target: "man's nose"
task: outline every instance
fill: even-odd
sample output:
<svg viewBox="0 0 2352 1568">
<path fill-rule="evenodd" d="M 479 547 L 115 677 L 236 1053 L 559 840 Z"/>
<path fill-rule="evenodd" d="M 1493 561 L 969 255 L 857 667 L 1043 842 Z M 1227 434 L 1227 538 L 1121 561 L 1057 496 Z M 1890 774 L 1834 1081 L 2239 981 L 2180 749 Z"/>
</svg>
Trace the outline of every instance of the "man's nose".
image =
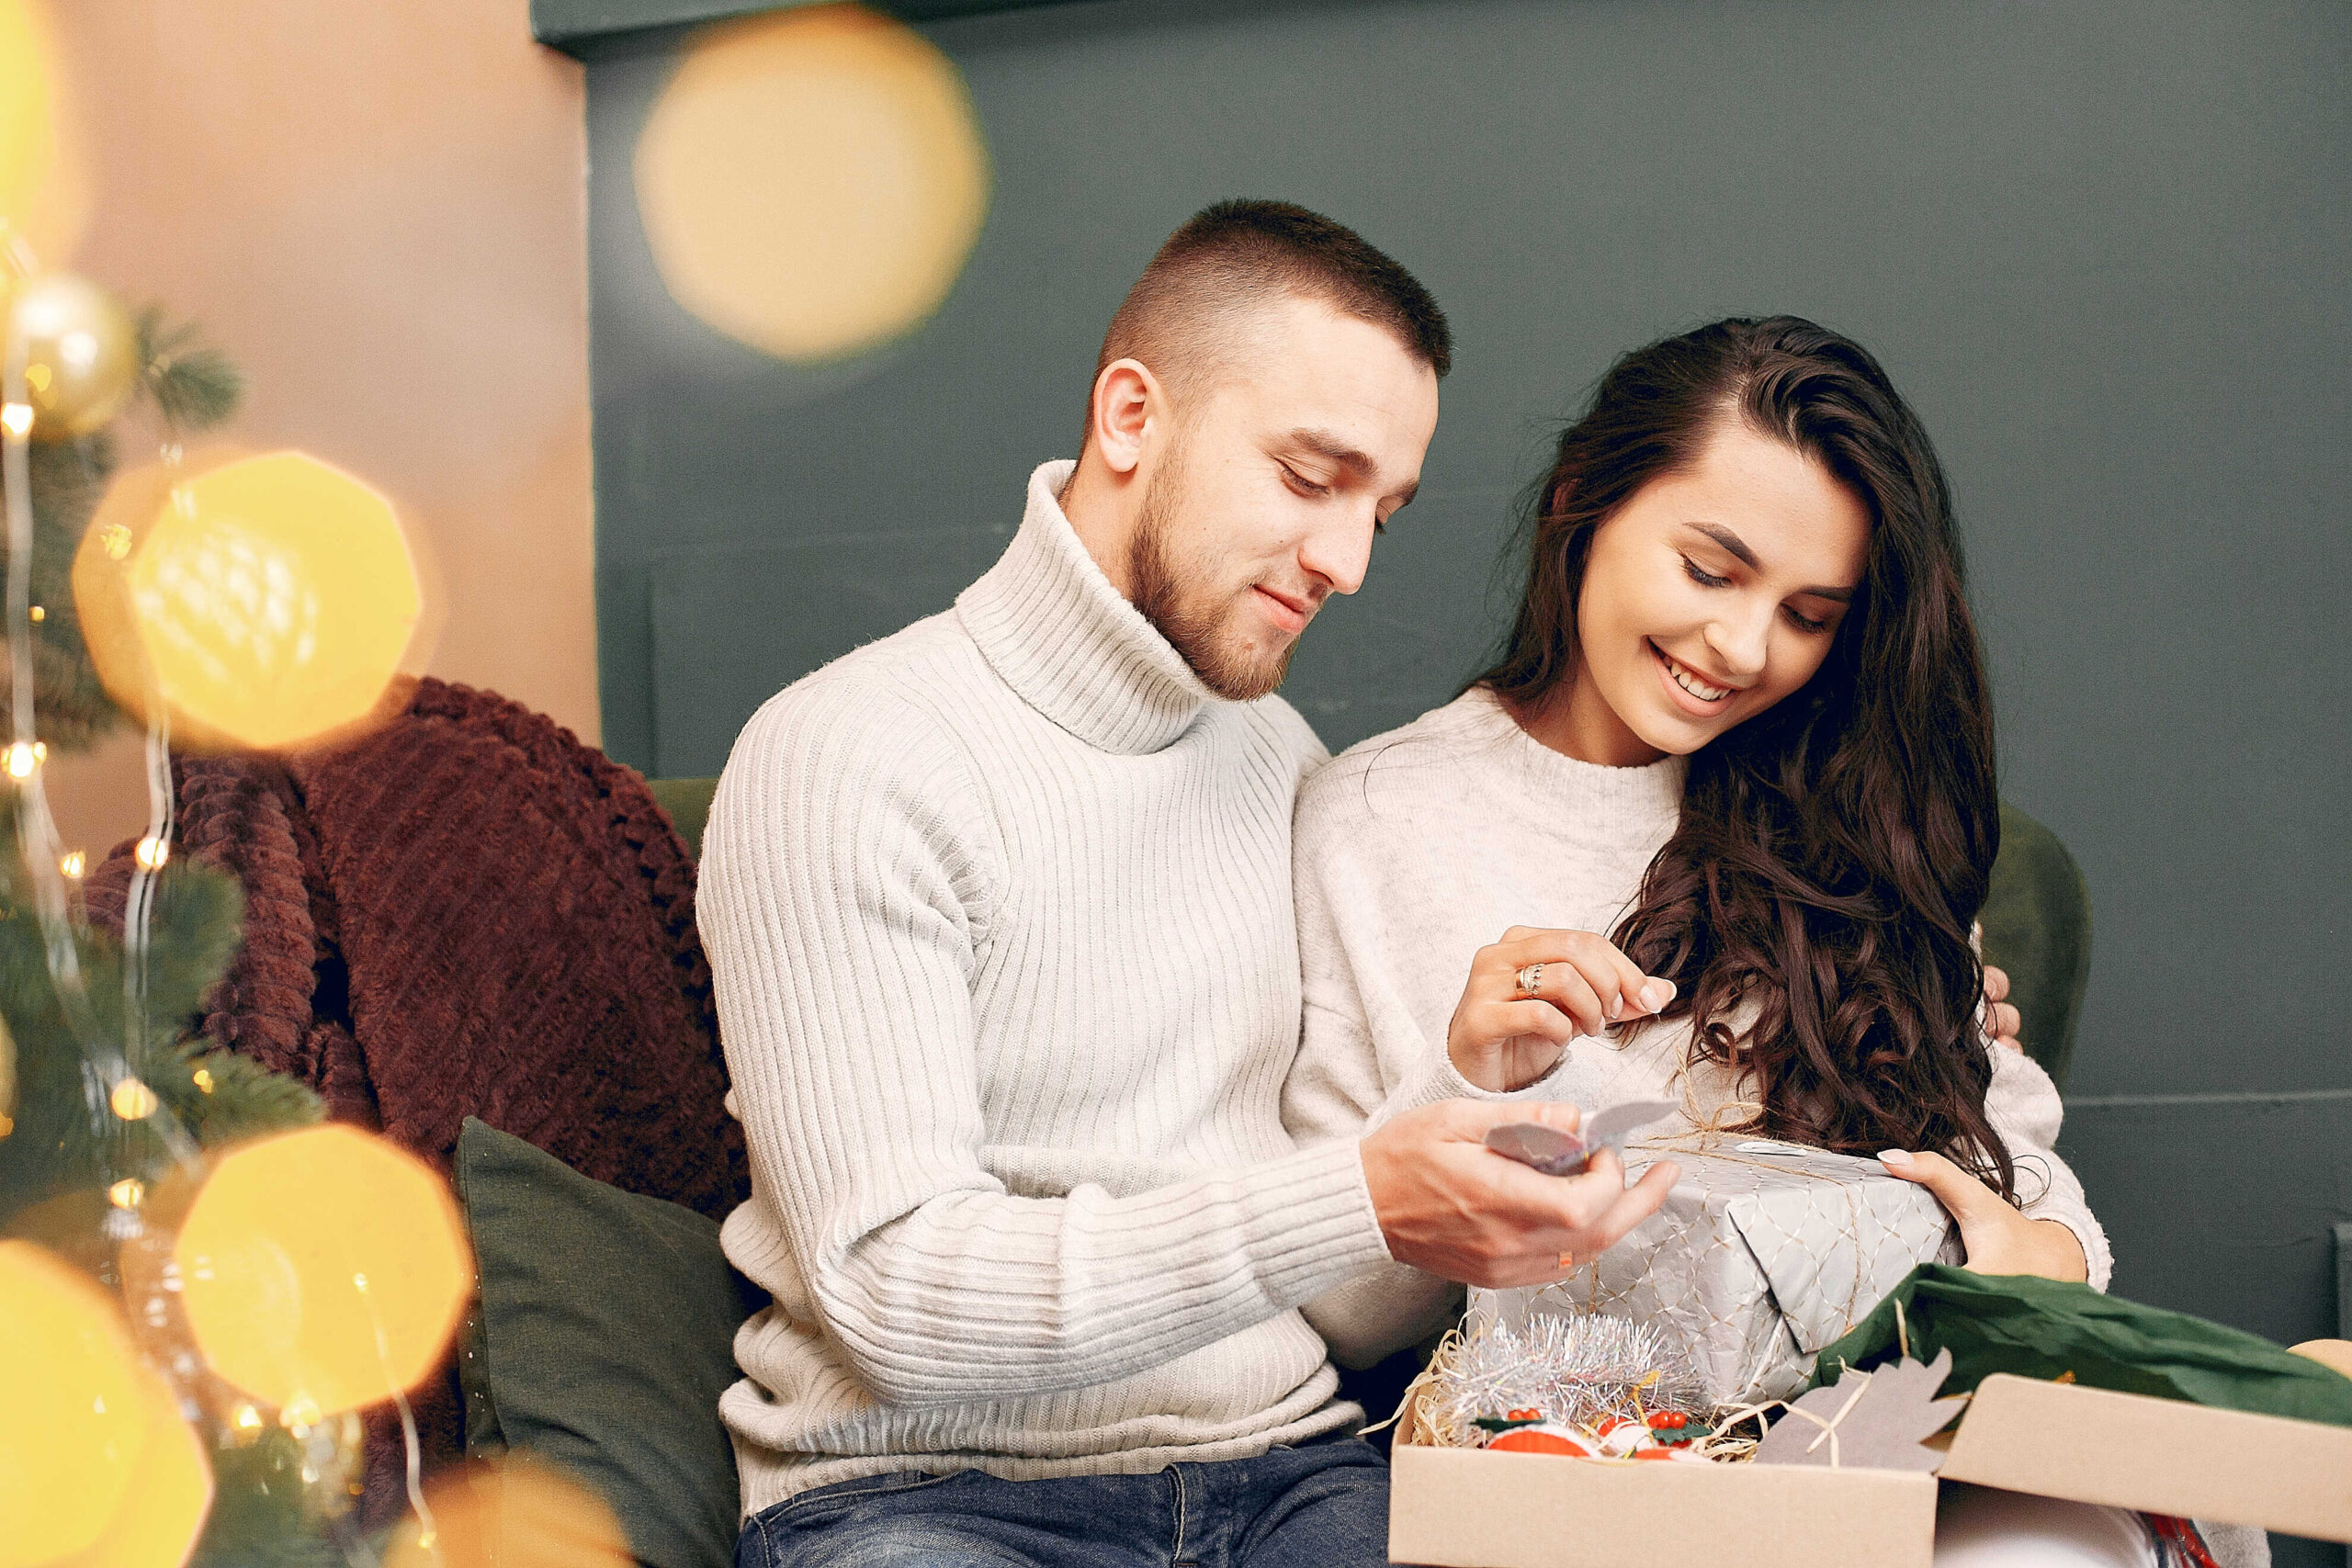
<svg viewBox="0 0 2352 1568">
<path fill-rule="evenodd" d="M 1298 562 L 1310 580 L 1325 587 L 1329 593 L 1351 594 L 1359 590 L 1366 574 L 1374 535 L 1373 518 L 1369 515 L 1346 525 L 1323 527 L 1311 532 L 1300 544 Z"/>
</svg>

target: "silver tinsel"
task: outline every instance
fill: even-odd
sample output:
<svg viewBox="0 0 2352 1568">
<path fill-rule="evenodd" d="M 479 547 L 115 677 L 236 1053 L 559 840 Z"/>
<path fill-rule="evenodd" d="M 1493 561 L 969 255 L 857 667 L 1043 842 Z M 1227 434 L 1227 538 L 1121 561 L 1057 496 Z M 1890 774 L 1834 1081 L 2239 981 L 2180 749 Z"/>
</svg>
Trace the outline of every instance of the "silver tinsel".
<svg viewBox="0 0 2352 1568">
<path fill-rule="evenodd" d="M 1608 1416 L 1637 1418 L 1642 1412 L 1666 1409 L 1690 1412 L 1699 1409 L 1700 1382 L 1683 1359 L 1655 1326 L 1623 1318 L 1589 1314 L 1546 1314 L 1532 1317 L 1521 1331 L 1492 1322 L 1460 1343 L 1443 1367 L 1436 1369 L 1426 1394 L 1433 1424 L 1442 1430 L 1468 1433 L 1476 1420 L 1531 1407 L 1551 1420 L 1592 1430 Z"/>
</svg>

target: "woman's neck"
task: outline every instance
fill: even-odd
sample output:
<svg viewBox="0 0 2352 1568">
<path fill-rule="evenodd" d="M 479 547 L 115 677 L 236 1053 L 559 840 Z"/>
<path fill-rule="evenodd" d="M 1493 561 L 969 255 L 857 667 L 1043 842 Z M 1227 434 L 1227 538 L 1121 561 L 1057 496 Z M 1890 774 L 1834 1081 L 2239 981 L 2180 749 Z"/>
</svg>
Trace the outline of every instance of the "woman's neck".
<svg viewBox="0 0 2352 1568">
<path fill-rule="evenodd" d="M 1590 683 L 1570 679 L 1532 704 L 1504 701 L 1505 708 L 1530 737 L 1546 748 L 1582 761 L 1607 767 L 1640 767 L 1657 761 L 1668 753 L 1642 739 L 1620 718 Z"/>
</svg>

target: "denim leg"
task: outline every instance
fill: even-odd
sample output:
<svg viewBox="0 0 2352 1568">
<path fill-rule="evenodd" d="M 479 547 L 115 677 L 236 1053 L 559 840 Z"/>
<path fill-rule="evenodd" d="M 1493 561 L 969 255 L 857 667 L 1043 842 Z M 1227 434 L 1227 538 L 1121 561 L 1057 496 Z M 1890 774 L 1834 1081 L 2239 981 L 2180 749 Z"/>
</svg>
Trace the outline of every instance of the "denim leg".
<svg viewBox="0 0 2352 1568">
<path fill-rule="evenodd" d="M 1351 1436 L 1322 1438 L 1296 1448 L 1278 1447 L 1255 1460 L 1178 1468 L 1193 1486 L 1216 1501 L 1189 1510 L 1193 1549 L 1187 1555 L 1203 1568 L 1375 1568 L 1387 1562 L 1389 1471 L 1378 1452 L 1359 1438 Z"/>
<path fill-rule="evenodd" d="M 937 1478 L 909 1472 L 853 1482 L 798 1495 L 752 1517 L 739 1537 L 735 1568 L 1167 1568 L 1174 1524 L 1173 1491 L 1166 1475 L 1075 1477 L 1013 1483 L 969 1470 Z"/>
</svg>

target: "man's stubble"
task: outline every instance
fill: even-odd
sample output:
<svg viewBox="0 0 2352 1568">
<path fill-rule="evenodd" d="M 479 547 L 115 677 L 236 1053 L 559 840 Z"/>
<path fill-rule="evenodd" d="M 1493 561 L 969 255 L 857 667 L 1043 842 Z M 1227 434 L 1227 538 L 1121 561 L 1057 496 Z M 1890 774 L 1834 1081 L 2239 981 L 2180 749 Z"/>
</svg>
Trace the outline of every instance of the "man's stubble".
<svg viewBox="0 0 2352 1568">
<path fill-rule="evenodd" d="M 1185 451 L 1181 442 L 1171 445 L 1148 484 L 1128 556 L 1134 606 L 1163 635 L 1212 693 L 1231 701 L 1250 701 L 1271 694 L 1281 685 L 1298 641 L 1294 637 L 1275 657 L 1254 656 L 1227 634 L 1237 609 L 1234 596 L 1220 597 L 1203 573 L 1189 572 L 1174 558 L 1170 536 L 1185 468 Z"/>
</svg>

